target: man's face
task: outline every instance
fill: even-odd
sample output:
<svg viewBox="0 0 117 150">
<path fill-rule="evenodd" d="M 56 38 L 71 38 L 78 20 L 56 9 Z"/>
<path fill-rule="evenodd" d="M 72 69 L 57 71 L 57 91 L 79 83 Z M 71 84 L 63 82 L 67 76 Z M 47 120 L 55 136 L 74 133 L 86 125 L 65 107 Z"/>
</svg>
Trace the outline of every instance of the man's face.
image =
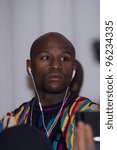
<svg viewBox="0 0 117 150">
<path fill-rule="evenodd" d="M 36 85 L 37 89 L 48 93 L 60 93 L 64 91 L 70 84 L 71 82 L 71 78 L 75 63 L 75 56 L 74 51 L 70 48 L 68 43 L 63 39 L 58 38 L 54 37 L 54 38 L 51 37 L 43 39 L 40 43 L 39 41 L 39 47 L 35 49 L 36 54 L 31 63 L 32 65 L 32 71 Z"/>
</svg>

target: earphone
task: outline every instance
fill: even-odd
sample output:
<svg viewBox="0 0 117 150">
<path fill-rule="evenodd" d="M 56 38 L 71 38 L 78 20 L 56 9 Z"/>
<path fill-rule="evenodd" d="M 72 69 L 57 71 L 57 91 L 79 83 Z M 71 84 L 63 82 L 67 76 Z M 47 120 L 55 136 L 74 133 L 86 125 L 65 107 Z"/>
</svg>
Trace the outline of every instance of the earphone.
<svg viewBox="0 0 117 150">
<path fill-rule="evenodd" d="M 31 68 L 30 69 L 29 65 L 27 69 L 29 74 L 32 75 Z"/>
<path fill-rule="evenodd" d="M 71 80 L 73 80 L 74 76 L 75 78 L 76 71 L 77 70 L 73 69 L 72 76 Z"/>
</svg>

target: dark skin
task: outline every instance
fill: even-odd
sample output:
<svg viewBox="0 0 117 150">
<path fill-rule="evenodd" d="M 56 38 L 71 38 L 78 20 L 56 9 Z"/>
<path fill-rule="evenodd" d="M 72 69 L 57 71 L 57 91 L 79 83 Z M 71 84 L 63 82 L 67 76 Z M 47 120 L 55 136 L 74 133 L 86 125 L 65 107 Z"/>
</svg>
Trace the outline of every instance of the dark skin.
<svg viewBox="0 0 117 150">
<path fill-rule="evenodd" d="M 67 87 L 69 87 L 71 83 L 71 81 L 73 70 L 76 66 L 75 56 L 75 52 L 74 48 L 72 44 L 67 38 L 62 35 L 58 33 L 52 32 L 53 33 L 48 33 L 38 38 L 33 44 L 31 48 L 30 56 L 30 60 L 27 60 L 27 68 L 30 67 L 31 69 L 32 75 L 33 75 L 37 90 L 39 94 L 42 106 L 50 105 L 52 104 L 56 104 L 63 101 Z M 75 132 L 74 141 L 74 146 L 73 150 L 94 150 L 94 146 L 92 129 L 88 126 L 83 123 L 84 122 L 79 122 Z"/>
<path fill-rule="evenodd" d="M 56 33 L 49 33 L 37 39 L 37 41 L 32 45 L 31 52 L 31 60 L 27 60 L 27 66 L 30 66 L 32 71 L 33 76 L 35 81 L 36 86 L 41 100 L 42 106 L 46 105 L 55 104 L 60 102 L 63 101 L 63 100 L 67 87 L 70 86 L 72 73 L 74 68 L 75 68 L 75 53 L 74 48 L 68 39 L 66 39 L 63 35 Z"/>
</svg>

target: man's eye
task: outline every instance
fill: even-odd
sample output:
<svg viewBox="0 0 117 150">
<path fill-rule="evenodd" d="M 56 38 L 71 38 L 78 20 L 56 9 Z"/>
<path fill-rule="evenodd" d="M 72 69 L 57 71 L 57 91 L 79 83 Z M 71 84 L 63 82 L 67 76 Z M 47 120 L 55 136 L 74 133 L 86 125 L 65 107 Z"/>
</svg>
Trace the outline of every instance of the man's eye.
<svg viewBox="0 0 117 150">
<path fill-rule="evenodd" d="M 65 62 L 68 62 L 70 60 L 69 57 L 61 57 L 61 60 Z"/>
<path fill-rule="evenodd" d="M 41 60 L 48 61 L 49 60 L 49 56 L 45 56 L 41 57 Z"/>
</svg>

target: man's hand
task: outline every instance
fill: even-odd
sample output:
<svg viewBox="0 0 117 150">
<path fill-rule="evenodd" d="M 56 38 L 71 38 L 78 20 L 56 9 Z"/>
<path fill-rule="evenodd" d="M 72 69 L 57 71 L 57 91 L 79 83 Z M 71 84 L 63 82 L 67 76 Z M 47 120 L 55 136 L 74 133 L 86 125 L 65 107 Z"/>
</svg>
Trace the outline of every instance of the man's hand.
<svg viewBox="0 0 117 150">
<path fill-rule="evenodd" d="M 74 146 L 73 150 L 95 150 L 94 146 L 93 133 L 91 126 L 82 122 L 83 121 L 79 121 L 79 122 L 75 130 L 74 139 Z"/>
</svg>

